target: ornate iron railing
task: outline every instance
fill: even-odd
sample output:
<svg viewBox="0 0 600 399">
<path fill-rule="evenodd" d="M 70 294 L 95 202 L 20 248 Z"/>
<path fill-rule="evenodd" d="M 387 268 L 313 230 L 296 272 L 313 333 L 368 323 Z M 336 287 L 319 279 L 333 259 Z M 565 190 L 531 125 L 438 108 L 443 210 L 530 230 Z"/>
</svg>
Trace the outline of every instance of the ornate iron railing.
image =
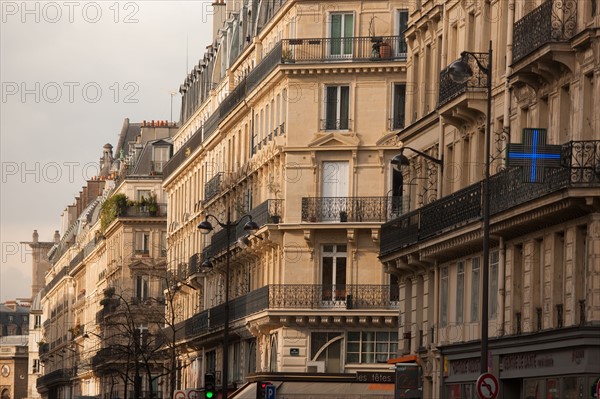
<svg viewBox="0 0 600 399">
<path fill-rule="evenodd" d="M 406 201 L 401 197 L 304 197 L 302 200 L 302 222 L 331 222 L 335 221 L 344 222 L 384 222 L 396 217 L 404 212 L 406 207 Z"/>
<path fill-rule="evenodd" d="M 569 187 L 600 187 L 600 140 L 595 141 L 573 141 L 562 145 L 561 160 L 563 168 L 546 168 L 543 182 L 537 183 L 524 182 L 521 168 L 508 168 L 490 177 L 490 214 L 493 215 L 527 202 Z M 380 257 L 428 238 L 456 228 L 481 218 L 481 181 L 414 211 L 403 215 L 382 225 L 380 248 Z"/>
<path fill-rule="evenodd" d="M 375 61 L 406 60 L 407 54 L 407 46 L 405 40 L 400 36 L 387 36 L 383 37 L 357 37 L 335 38 L 312 38 L 290 39 L 283 40 L 282 63 L 307 63 L 328 61 L 332 62 L 355 61 Z"/>
<path fill-rule="evenodd" d="M 351 129 L 351 120 L 348 118 L 344 118 L 342 119 L 321 119 L 321 130 L 347 130 Z"/>
<path fill-rule="evenodd" d="M 165 217 L 167 214 L 167 204 L 155 204 L 157 205 L 134 206 L 130 206 L 125 208 L 123 213 L 120 217 Z"/>
<path fill-rule="evenodd" d="M 72 375 L 71 369 L 59 369 L 53 371 L 38 378 L 36 382 L 36 387 L 39 389 L 43 387 L 47 387 L 63 383 L 69 383 Z"/>
<path fill-rule="evenodd" d="M 269 199 L 260 204 L 248 212 L 254 222 L 261 226 L 272 223 L 280 223 L 283 209 L 283 200 L 279 199 Z M 222 252 L 227 247 L 227 235 L 225 229 L 222 229 L 214 233 L 212 237 L 208 256 L 215 256 Z M 230 245 L 235 245 L 239 238 L 247 234 L 247 233 L 243 228 L 245 223 L 239 223 L 231 233 L 230 241 Z"/>
<path fill-rule="evenodd" d="M 575 35 L 577 22 L 577 0 L 546 0 L 546 1 L 519 20 L 514 24 L 513 55 L 512 63 L 517 62 L 527 55 L 544 45 L 551 42 L 563 42 L 568 40 Z"/>
<path fill-rule="evenodd" d="M 204 184 L 204 202 L 208 201 L 213 198 L 219 193 L 220 189 L 221 180 L 223 173 L 219 172 L 208 181 Z"/>
<path fill-rule="evenodd" d="M 265 286 L 241 296 L 237 297 L 230 301 L 230 321 L 234 321 L 262 311 L 271 310 L 332 309 L 338 308 L 361 310 L 379 309 L 384 310 L 398 310 L 399 286 L 381 285 L 340 285 L 336 286 L 313 284 L 283 284 Z M 176 326 L 176 330 L 184 331 L 186 337 L 207 333 L 213 330 L 222 328 L 224 324 L 224 304 L 220 304 L 197 314 Z"/>
<path fill-rule="evenodd" d="M 468 57 L 468 62 L 473 72 L 473 76 L 465 83 L 458 83 L 453 81 L 450 77 L 448 67 L 444 68 L 440 73 L 440 82 L 438 106 L 439 107 L 445 104 L 472 89 L 485 89 L 487 86 L 487 75 L 478 67 L 477 63 L 473 57 Z M 477 56 L 483 65 L 488 65 L 488 54 L 482 53 L 478 53 Z"/>
</svg>

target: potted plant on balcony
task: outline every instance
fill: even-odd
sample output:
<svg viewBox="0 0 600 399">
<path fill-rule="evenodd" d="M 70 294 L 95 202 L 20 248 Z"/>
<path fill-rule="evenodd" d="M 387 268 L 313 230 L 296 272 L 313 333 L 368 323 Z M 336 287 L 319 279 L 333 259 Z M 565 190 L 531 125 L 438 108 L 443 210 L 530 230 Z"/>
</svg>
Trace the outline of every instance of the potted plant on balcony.
<svg viewBox="0 0 600 399">
<path fill-rule="evenodd" d="M 270 216 L 271 220 L 271 223 L 276 224 L 280 223 L 281 216 L 280 215 L 280 211 L 279 196 L 281 192 L 281 188 L 279 183 L 275 182 L 274 178 L 272 176 L 267 184 L 267 188 L 270 193 L 274 194 L 276 202 L 272 209 L 269 206 L 269 211 L 272 212 Z"/>
<path fill-rule="evenodd" d="M 340 218 L 340 222 L 347 222 L 348 215 L 346 211 L 340 211 L 339 214 Z"/>
<path fill-rule="evenodd" d="M 282 63 L 295 63 L 291 49 L 283 49 L 282 52 Z"/>
<path fill-rule="evenodd" d="M 148 211 L 150 216 L 157 216 L 158 212 L 158 207 L 157 198 L 156 194 L 152 193 L 150 193 L 148 197 L 147 204 Z"/>
</svg>

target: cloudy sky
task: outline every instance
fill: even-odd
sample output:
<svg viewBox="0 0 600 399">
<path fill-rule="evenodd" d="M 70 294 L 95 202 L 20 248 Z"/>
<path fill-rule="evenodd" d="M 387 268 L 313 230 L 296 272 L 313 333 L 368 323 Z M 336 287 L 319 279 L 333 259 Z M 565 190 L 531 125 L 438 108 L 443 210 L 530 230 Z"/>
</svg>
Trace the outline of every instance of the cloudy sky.
<svg viewBox="0 0 600 399">
<path fill-rule="evenodd" d="M 124 117 L 135 123 L 144 120 L 160 120 L 179 119 L 179 99 L 178 88 L 210 42 L 212 10 L 210 1 L 71 1 L 67 2 L 9 1 L 1 0 L 0 57 L 0 79 L 2 86 L 0 110 L 1 156 L 1 232 L 0 301 L 30 296 L 31 262 L 27 246 L 20 241 L 30 241 L 33 230 L 37 228 L 41 241 L 51 241 L 54 230 L 60 228 L 59 219 L 63 209 L 74 200 L 86 178 L 96 174 L 98 161 L 105 143 L 116 145 Z"/>
</svg>

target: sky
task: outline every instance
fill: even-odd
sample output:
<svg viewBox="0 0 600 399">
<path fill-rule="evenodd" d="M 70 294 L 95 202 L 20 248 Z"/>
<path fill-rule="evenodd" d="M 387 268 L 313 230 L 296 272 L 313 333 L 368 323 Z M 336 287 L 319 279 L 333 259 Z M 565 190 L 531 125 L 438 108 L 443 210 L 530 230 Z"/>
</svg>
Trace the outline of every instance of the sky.
<svg viewBox="0 0 600 399">
<path fill-rule="evenodd" d="M 31 259 L 29 246 L 20 243 L 32 239 L 33 229 L 38 231 L 40 241 L 51 241 L 55 230 L 60 229 L 60 216 L 65 207 L 73 202 L 87 178 L 96 175 L 103 145 L 110 142 L 115 148 L 124 118 L 131 121 L 160 120 L 179 120 L 180 97 L 178 88 L 211 41 L 212 23 L 212 1 L 147 0 L 143 1 L 1 1 L 0 52 L 1 101 L 0 106 L 0 162 L 1 166 L 0 219 L 1 262 L 0 267 L 0 301 L 31 297 Z"/>
</svg>

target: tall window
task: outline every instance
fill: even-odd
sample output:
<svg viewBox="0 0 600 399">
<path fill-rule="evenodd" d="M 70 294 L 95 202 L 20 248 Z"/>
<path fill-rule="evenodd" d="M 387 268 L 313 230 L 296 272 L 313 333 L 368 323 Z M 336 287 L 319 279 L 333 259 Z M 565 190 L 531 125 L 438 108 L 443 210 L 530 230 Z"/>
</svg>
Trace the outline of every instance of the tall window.
<svg viewBox="0 0 600 399">
<path fill-rule="evenodd" d="M 489 298 L 489 314 L 491 319 L 495 319 L 497 315 L 498 306 L 497 302 L 498 294 L 498 273 L 499 255 L 498 250 L 490 253 L 490 262 L 489 277 L 490 281 Z"/>
<path fill-rule="evenodd" d="M 471 321 L 475 322 L 479 320 L 479 312 L 480 273 L 480 258 L 472 258 L 472 262 L 471 295 Z"/>
<path fill-rule="evenodd" d="M 325 96 L 325 117 L 324 130 L 347 130 L 349 127 L 349 86 L 327 86 Z"/>
<path fill-rule="evenodd" d="M 440 273 L 441 271 L 441 276 L 440 299 L 440 326 L 445 327 L 448 322 L 448 271 L 447 267 L 442 267 Z"/>
<path fill-rule="evenodd" d="M 136 237 L 135 250 L 136 254 L 148 255 L 149 254 L 150 246 L 149 239 L 150 241 L 150 234 L 147 232 L 138 232 L 136 233 Z"/>
<path fill-rule="evenodd" d="M 456 309 L 456 320 L 457 324 L 462 324 L 464 317 L 463 318 L 464 311 L 464 262 L 457 262 L 457 286 Z"/>
<path fill-rule="evenodd" d="M 406 57 L 407 51 L 407 46 L 404 32 L 408 26 L 408 10 L 398 10 L 398 42 L 397 55 Z"/>
<path fill-rule="evenodd" d="M 212 351 L 206 352 L 206 371 L 208 372 L 212 372 L 216 371 L 216 351 Z"/>
<path fill-rule="evenodd" d="M 149 276 L 145 275 L 138 275 L 135 280 L 136 284 L 136 292 L 135 290 L 136 299 L 143 301 L 147 300 L 149 295 Z"/>
<path fill-rule="evenodd" d="M 392 125 L 392 129 L 400 129 L 404 128 L 405 122 L 405 108 L 406 86 L 405 84 L 394 84 L 393 99 Z"/>
<path fill-rule="evenodd" d="M 346 245 L 324 245 L 322 253 L 322 299 L 325 301 L 331 301 L 333 302 L 346 300 L 346 252 L 347 248 Z"/>
<path fill-rule="evenodd" d="M 169 159 L 170 147 L 160 146 L 162 147 L 154 147 L 153 150 L 152 173 L 153 172 L 161 174 L 164 166 Z"/>
<path fill-rule="evenodd" d="M 384 331 L 353 331 L 347 333 L 346 358 L 346 363 L 384 363 L 389 359 L 396 356 L 398 348 L 398 331 L 392 331 L 388 332 Z"/>
<path fill-rule="evenodd" d="M 330 17 L 330 55 L 336 57 L 350 57 L 352 53 L 352 45 L 353 43 L 352 38 L 354 30 L 354 15 L 351 13 L 332 13 Z"/>
</svg>

